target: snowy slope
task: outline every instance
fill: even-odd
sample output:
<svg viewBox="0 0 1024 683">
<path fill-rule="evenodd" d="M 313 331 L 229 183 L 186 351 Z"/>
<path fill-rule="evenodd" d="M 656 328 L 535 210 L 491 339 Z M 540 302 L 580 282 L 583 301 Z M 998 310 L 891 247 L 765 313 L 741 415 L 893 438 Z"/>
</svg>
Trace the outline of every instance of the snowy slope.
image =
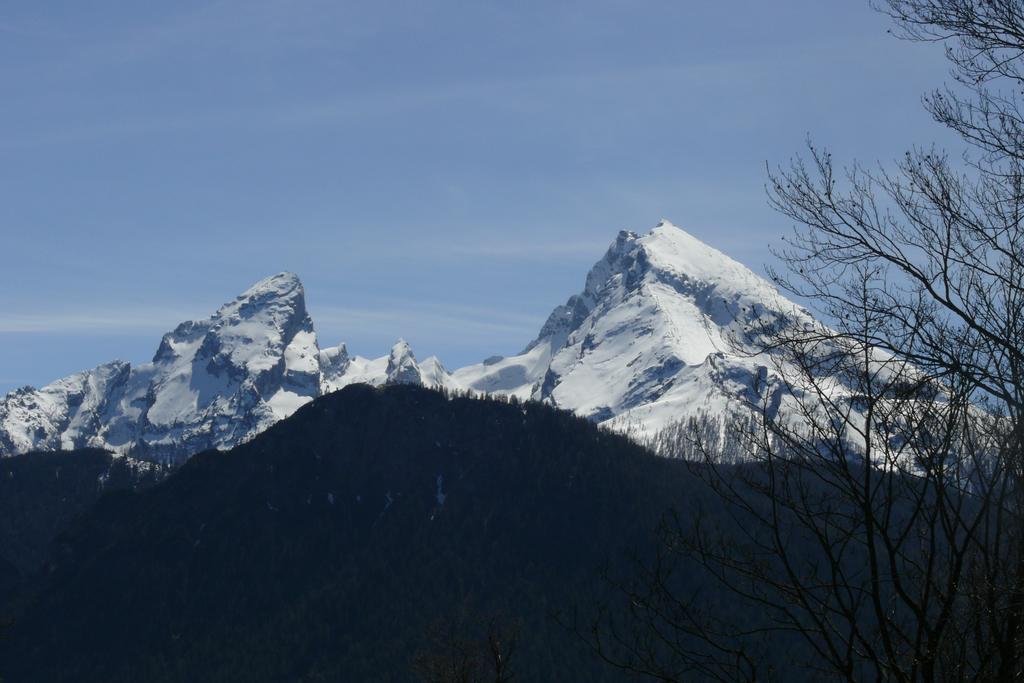
<svg viewBox="0 0 1024 683">
<path fill-rule="evenodd" d="M 546 339 L 531 346 L 521 354 L 508 357 L 493 357 L 481 363 L 458 369 L 451 373 L 451 383 L 458 388 L 482 393 L 514 396 L 521 399 L 529 399 L 547 370 L 555 344 Z"/>
</svg>

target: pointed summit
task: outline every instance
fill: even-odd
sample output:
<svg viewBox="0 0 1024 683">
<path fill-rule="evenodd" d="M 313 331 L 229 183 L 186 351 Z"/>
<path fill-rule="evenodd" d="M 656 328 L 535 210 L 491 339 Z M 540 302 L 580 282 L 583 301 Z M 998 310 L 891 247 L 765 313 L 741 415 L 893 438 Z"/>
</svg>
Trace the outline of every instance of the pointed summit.
<svg viewBox="0 0 1024 683">
<path fill-rule="evenodd" d="M 422 384 L 420 370 L 410 346 L 404 339 L 399 339 L 392 348 L 388 358 L 386 373 L 386 384 Z"/>
<path fill-rule="evenodd" d="M 340 386 L 340 381 L 348 370 L 352 360 L 349 355 L 346 344 L 342 343 L 335 347 L 322 349 L 318 355 L 318 359 L 321 376 L 321 393 L 330 393 L 336 386 Z"/>
<path fill-rule="evenodd" d="M 159 434 L 182 423 L 208 424 L 216 445 L 231 443 L 284 417 L 320 393 L 320 373 L 317 342 L 312 322 L 305 308 L 304 292 L 298 277 L 291 273 L 281 273 L 261 280 L 221 308 L 208 320 L 182 324 L 173 333 L 166 335 L 154 362 L 148 387 L 152 400 L 144 415 L 143 442 L 154 445 L 181 439 L 171 435 L 152 438 L 147 432 Z M 222 415 L 236 415 L 235 419 L 223 421 L 216 418 Z"/>
<path fill-rule="evenodd" d="M 764 279 L 743 265 L 684 230 L 663 219 L 658 225 L 645 235 L 636 240 L 637 245 L 642 248 L 651 268 L 663 270 L 672 276 L 727 286 L 731 291 L 747 291 L 754 296 L 773 296 L 777 294 L 775 288 Z"/>
<path fill-rule="evenodd" d="M 265 292 L 271 292 L 284 293 L 298 289 L 301 290 L 302 286 L 300 279 L 297 274 L 289 271 L 283 271 L 267 277 L 257 282 L 244 292 L 237 298 L 251 298 Z"/>
<path fill-rule="evenodd" d="M 312 322 L 306 311 L 303 286 L 296 275 L 285 272 L 261 280 L 231 302 L 221 307 L 209 321 L 212 334 L 216 336 L 216 343 L 211 343 L 210 350 L 216 347 L 216 353 L 227 358 L 236 367 L 258 372 L 271 368 L 297 333 L 305 336 L 301 343 L 315 345 Z M 311 357 L 305 352 L 302 359 L 293 359 L 305 366 L 305 371 L 314 372 L 318 371 L 314 352 Z"/>
</svg>

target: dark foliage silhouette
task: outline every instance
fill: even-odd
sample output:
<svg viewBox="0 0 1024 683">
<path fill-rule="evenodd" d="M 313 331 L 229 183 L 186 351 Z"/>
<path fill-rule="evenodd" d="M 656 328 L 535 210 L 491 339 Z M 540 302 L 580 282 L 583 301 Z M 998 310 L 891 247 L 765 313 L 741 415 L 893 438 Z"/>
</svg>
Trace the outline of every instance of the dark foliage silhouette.
<svg viewBox="0 0 1024 683">
<path fill-rule="evenodd" d="M 22 592 L 14 628 L 0 650 L 0 671 L 8 681 L 127 681 L 416 680 L 415 654 L 438 655 L 431 647 L 430 627 L 467 603 L 480 615 L 502 615 L 502 622 L 483 621 L 458 637 L 472 639 L 471 659 L 493 678 L 499 656 L 505 680 L 621 680 L 621 675 L 600 665 L 551 615 L 601 595 L 600 567 L 621 565 L 629 554 L 645 556 L 655 547 L 652 531 L 664 509 L 689 506 L 704 488 L 682 462 L 658 458 L 620 436 L 602 432 L 589 422 L 542 405 L 453 397 L 411 386 L 353 386 L 315 401 L 251 442 L 230 451 L 201 453 L 153 488 L 107 494 L 60 536 L 47 570 Z"/>
</svg>

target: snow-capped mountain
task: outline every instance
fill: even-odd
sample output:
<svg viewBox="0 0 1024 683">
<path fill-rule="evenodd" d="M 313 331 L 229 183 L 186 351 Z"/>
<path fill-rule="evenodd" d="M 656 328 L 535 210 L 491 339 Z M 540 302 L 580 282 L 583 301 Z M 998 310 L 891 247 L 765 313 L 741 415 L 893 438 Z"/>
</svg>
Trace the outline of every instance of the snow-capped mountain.
<svg viewBox="0 0 1024 683">
<path fill-rule="evenodd" d="M 742 347 L 747 330 L 781 316 L 810 317 L 805 311 L 782 297 L 774 286 L 744 266 L 664 220 L 646 235 L 623 231 L 586 277 L 584 289 L 550 314 L 539 335 L 520 355 L 486 362 L 456 371 L 452 376 L 458 385 L 485 392 L 508 393 L 554 404 L 614 428 L 647 438 L 672 422 L 701 413 L 716 415 L 739 407 L 772 388 L 767 360 L 754 358 L 753 349 Z"/>
<path fill-rule="evenodd" d="M 258 283 L 205 321 L 183 323 L 164 337 L 151 363 L 134 368 L 118 361 L 63 379 L 41 389 L 21 388 L 0 399 L 0 455 L 34 450 L 96 446 L 156 459 L 178 459 L 207 448 L 226 448 L 251 437 L 315 397 L 353 383 L 411 383 L 545 401 L 631 434 L 648 438 L 675 421 L 700 413 L 721 415 L 778 390 L 765 361 L 745 352 L 736 342 L 750 325 L 781 316 L 809 316 L 752 271 L 664 220 L 645 236 L 623 231 L 586 277 L 584 290 L 553 310 L 534 341 L 516 356 L 492 358 L 450 373 L 435 356 L 418 362 L 409 344 L 400 339 L 386 356 L 371 359 L 349 354 L 344 344 L 320 350 L 298 278 L 285 272 Z"/>
<path fill-rule="evenodd" d="M 443 364 L 433 355 L 419 363 L 409 345 L 404 339 L 399 339 L 387 356 L 371 359 L 349 355 L 344 344 L 320 351 L 319 358 L 322 373 L 321 380 L 322 394 L 335 391 L 349 384 L 362 383 L 376 386 L 386 384 L 415 384 L 435 388 L 456 388 Z"/>
<path fill-rule="evenodd" d="M 209 448 L 225 448 L 246 440 L 320 394 L 320 372 L 315 331 L 305 308 L 303 287 L 295 275 L 284 273 L 263 280 L 220 309 L 208 320 L 183 322 L 162 338 L 152 362 L 135 368 L 118 361 L 58 381 L 41 389 L 23 388 L 8 394 L 0 403 L 0 452 L 9 453 L 93 446 L 150 458 L 172 460 Z"/>
</svg>

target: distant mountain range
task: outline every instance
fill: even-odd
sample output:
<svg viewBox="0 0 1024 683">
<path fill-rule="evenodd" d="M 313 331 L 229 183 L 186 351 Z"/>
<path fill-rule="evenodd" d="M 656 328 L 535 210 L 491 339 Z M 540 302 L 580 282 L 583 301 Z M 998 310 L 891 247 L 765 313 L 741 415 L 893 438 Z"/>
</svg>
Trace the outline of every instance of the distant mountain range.
<svg viewBox="0 0 1024 683">
<path fill-rule="evenodd" d="M 136 367 L 118 360 L 70 376 L 38 389 L 26 386 L 0 398 L 0 456 L 43 450 L 101 448 L 150 460 L 177 462 L 205 449 L 227 449 L 248 440 L 317 397 L 351 384 L 415 384 L 543 401 L 619 431 L 649 439 L 676 422 L 697 415 L 724 416 L 784 393 L 769 364 L 742 344 L 746 332 L 758 324 L 795 316 L 810 321 L 809 313 L 784 298 L 766 279 L 664 220 L 645 236 L 621 231 L 602 259 L 587 274 L 584 289 L 553 310 L 537 336 L 519 355 L 493 358 L 449 372 L 436 356 L 418 361 L 409 345 L 400 339 L 386 356 L 371 359 L 349 354 L 344 344 L 321 349 L 305 305 L 303 288 L 296 274 L 280 273 L 256 284 L 205 320 L 184 322 L 163 337 L 151 362 Z"/>
</svg>

